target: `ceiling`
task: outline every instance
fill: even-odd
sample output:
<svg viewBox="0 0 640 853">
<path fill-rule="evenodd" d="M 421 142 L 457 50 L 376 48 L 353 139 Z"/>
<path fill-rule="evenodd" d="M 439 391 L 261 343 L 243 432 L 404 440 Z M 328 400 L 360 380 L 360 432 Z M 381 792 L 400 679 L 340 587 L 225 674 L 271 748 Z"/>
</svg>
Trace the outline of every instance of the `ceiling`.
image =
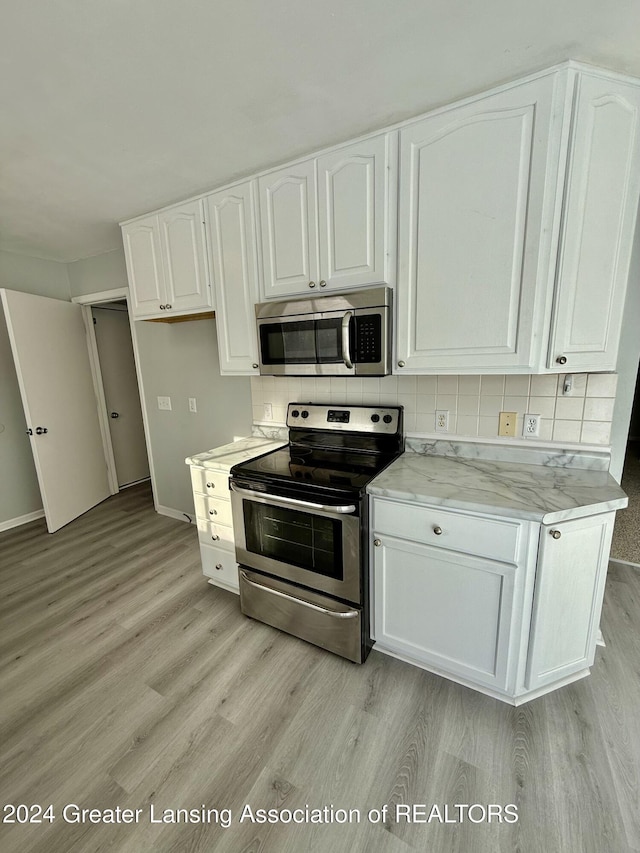
<svg viewBox="0 0 640 853">
<path fill-rule="evenodd" d="M 636 0 L 464 0 L 151 0 L 0 0 L 0 249 L 66 262 L 110 251 L 121 246 L 118 222 L 340 141 L 571 57 L 640 76 L 640 3 Z"/>
</svg>

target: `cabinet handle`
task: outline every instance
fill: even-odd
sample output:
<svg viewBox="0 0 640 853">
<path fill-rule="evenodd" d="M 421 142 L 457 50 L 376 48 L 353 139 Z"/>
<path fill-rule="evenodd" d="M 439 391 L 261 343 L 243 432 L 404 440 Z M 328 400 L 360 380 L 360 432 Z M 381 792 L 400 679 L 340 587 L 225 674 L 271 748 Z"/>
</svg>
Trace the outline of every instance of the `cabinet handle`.
<svg viewBox="0 0 640 853">
<path fill-rule="evenodd" d="M 567 357 L 563 355 L 556 358 L 556 363 L 563 365 L 567 363 Z"/>
<path fill-rule="evenodd" d="M 560 530 L 550 530 L 550 535 L 556 540 L 560 539 L 562 534 Z"/>
<path fill-rule="evenodd" d="M 315 288 L 316 285 L 314 281 L 310 281 L 308 286 L 310 287 L 308 288 Z"/>
<path fill-rule="evenodd" d="M 221 570 L 223 569 L 223 565 L 221 563 L 217 563 L 215 566 L 216 570 Z"/>
<path fill-rule="evenodd" d="M 206 485 L 207 488 L 215 488 L 215 484 L 211 482 L 207 482 Z"/>
<path fill-rule="evenodd" d="M 405 361 L 400 360 L 399 362 L 398 360 L 398 367 L 402 368 L 405 367 Z"/>
<path fill-rule="evenodd" d="M 213 534 L 211 537 L 213 541 L 216 541 L 220 539 L 219 535 L 217 535 Z"/>
<path fill-rule="evenodd" d="M 253 369 L 258 369 L 259 366 L 258 363 L 253 363 L 252 365 Z"/>
<path fill-rule="evenodd" d="M 434 526 L 433 529 L 433 533 L 438 536 L 442 534 L 442 528 L 439 526 Z"/>
<path fill-rule="evenodd" d="M 160 307 L 160 310 L 165 310 L 166 306 L 162 304 L 158 307 Z"/>
<path fill-rule="evenodd" d="M 172 307 L 172 305 L 170 304 L 166 304 L 165 307 L 167 309 L 171 309 Z"/>
<path fill-rule="evenodd" d="M 382 544 L 380 539 L 376 538 L 375 540 L 374 538 L 374 543 L 373 543 L 375 547 L 380 547 L 381 545 Z"/>
<path fill-rule="evenodd" d="M 213 516 L 213 515 L 217 515 L 217 511 L 214 509 L 210 509 L 209 512 L 209 514 Z"/>
<path fill-rule="evenodd" d="M 319 282 L 319 286 L 322 288 L 326 287 L 326 281 L 322 280 Z"/>
</svg>

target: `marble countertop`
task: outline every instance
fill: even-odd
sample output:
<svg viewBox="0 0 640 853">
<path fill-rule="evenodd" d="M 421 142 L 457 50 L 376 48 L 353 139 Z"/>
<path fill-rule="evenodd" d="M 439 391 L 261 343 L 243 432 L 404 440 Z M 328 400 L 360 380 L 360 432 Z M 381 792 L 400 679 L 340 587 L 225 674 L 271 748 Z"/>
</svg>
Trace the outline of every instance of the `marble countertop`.
<svg viewBox="0 0 640 853">
<path fill-rule="evenodd" d="M 196 465 L 215 470 L 222 470 L 228 472 L 235 464 L 252 459 L 283 446 L 288 442 L 259 436 L 252 436 L 185 458 L 186 465 Z"/>
<path fill-rule="evenodd" d="M 624 508 L 628 502 L 626 495 L 607 471 L 590 470 L 478 458 L 452 457 L 406 452 L 369 483 L 368 494 L 418 503 L 481 512 L 550 524 L 565 520 Z"/>
</svg>

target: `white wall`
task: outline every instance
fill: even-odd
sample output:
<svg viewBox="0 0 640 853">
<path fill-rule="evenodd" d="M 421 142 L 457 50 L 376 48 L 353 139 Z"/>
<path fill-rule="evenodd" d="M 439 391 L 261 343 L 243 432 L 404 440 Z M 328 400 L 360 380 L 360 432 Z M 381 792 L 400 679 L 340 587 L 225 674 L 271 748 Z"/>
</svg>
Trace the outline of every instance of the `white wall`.
<svg viewBox="0 0 640 853">
<path fill-rule="evenodd" d="M 194 512 L 189 469 L 184 463 L 185 457 L 232 441 L 234 435 L 249 435 L 251 430 L 251 395 L 249 377 L 220 377 L 215 320 L 209 319 L 172 324 L 137 321 L 136 325 L 156 485 L 157 504 L 192 516 Z M 158 410 L 157 396 L 171 396 L 172 411 Z M 188 397 L 196 397 L 197 414 L 188 411 Z"/>
<path fill-rule="evenodd" d="M 621 480 L 632 408 L 640 358 L 640 217 L 639 217 L 629 276 L 629 280 L 617 368 L 619 377 L 612 429 L 611 443 L 612 447 L 611 472 L 616 480 Z"/>
<path fill-rule="evenodd" d="M 26 424 L 4 316 L 0 305 L 0 528 L 12 526 L 24 517 L 43 509 L 29 440 L 26 434 Z M 69 280 L 65 264 L 0 251 L 0 287 L 60 299 L 69 300 Z"/>
</svg>

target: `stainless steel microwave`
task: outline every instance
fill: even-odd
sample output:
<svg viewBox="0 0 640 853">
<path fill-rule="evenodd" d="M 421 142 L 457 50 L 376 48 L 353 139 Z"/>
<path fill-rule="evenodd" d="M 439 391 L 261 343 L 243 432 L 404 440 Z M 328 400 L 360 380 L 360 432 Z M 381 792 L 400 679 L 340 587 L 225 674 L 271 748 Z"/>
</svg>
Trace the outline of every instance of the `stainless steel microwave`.
<svg viewBox="0 0 640 853">
<path fill-rule="evenodd" d="M 385 286 L 337 295 L 330 295 L 256 304 L 256 313 L 260 373 L 264 375 L 321 376 L 383 376 L 391 372 L 391 308 L 392 290 Z"/>
</svg>

